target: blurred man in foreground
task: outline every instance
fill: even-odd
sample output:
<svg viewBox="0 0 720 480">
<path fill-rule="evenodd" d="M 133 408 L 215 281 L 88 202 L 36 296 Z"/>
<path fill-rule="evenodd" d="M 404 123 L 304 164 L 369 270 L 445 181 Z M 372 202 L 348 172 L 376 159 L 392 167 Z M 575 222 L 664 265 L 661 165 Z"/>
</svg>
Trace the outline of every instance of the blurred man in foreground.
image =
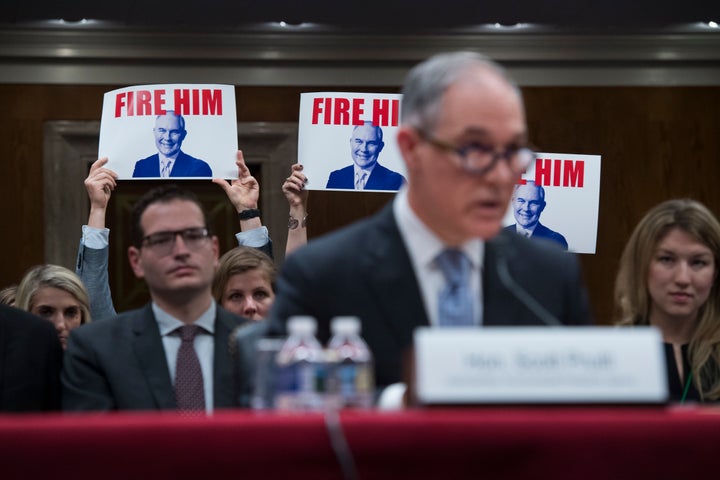
<svg viewBox="0 0 720 480">
<path fill-rule="evenodd" d="M 402 381 L 402 356 L 412 345 L 414 328 L 429 325 L 435 327 L 508 325 L 581 324 L 590 322 L 590 309 L 577 258 L 549 245 L 531 241 L 513 233 L 502 232 L 502 222 L 515 185 L 534 155 L 527 148 L 528 136 L 521 93 L 500 66 L 474 52 L 458 52 L 434 56 L 411 70 L 403 86 L 402 118 L 396 139 L 408 172 L 408 182 L 389 205 L 374 216 L 313 241 L 285 261 L 278 283 L 278 292 L 271 316 L 276 330 L 282 330 L 289 315 L 309 314 L 318 318 L 320 341 L 328 341 L 330 319 L 337 315 L 354 315 L 362 318 L 362 334 L 374 354 L 377 385 L 382 386 Z M 521 288 L 543 306 L 542 312 L 521 302 L 514 291 Z"/>
</svg>

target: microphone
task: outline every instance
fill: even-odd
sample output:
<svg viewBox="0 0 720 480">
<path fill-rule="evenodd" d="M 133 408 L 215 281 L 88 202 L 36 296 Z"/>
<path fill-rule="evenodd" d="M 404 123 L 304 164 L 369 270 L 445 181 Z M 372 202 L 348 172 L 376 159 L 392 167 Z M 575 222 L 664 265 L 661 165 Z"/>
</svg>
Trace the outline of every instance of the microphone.
<svg viewBox="0 0 720 480">
<path fill-rule="evenodd" d="M 514 279 L 509 271 L 507 256 L 508 251 L 513 254 L 513 248 L 509 241 L 505 238 L 502 233 L 494 238 L 494 242 L 497 248 L 496 270 L 502 284 L 507 289 L 512 293 L 514 297 L 518 300 L 547 326 L 556 327 L 564 326 L 561 322 L 519 284 Z"/>
</svg>

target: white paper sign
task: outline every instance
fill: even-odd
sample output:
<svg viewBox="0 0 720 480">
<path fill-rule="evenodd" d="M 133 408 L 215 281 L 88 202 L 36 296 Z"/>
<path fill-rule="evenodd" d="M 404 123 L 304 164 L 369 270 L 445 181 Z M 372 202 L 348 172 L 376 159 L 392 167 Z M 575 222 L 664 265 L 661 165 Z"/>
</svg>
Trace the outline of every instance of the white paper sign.
<svg viewBox="0 0 720 480">
<path fill-rule="evenodd" d="M 396 138 L 400 115 L 400 94 L 329 92 L 301 93 L 298 139 L 298 162 L 302 164 L 309 181 L 307 190 L 354 190 L 356 180 L 353 165 L 362 166 L 378 162 L 369 177 L 365 179 L 363 191 L 396 191 L 406 176 L 405 166 L 397 147 Z"/>
<path fill-rule="evenodd" d="M 235 164 L 237 148 L 237 126 L 234 87 L 230 85 L 198 84 L 166 84 L 133 86 L 107 92 L 104 97 L 99 143 L 99 157 L 109 157 L 106 167 L 115 171 L 121 179 L 158 179 L 165 164 L 165 155 L 173 160 L 167 168 L 171 180 L 195 178 L 237 178 L 237 168 Z"/>
<path fill-rule="evenodd" d="M 517 231 L 516 224 L 536 224 L 531 238 L 543 237 L 555 240 L 570 251 L 578 253 L 596 253 L 600 186 L 601 159 L 599 155 L 566 154 L 562 153 L 535 153 L 536 159 L 522 176 L 524 182 L 533 182 L 519 187 L 517 197 L 522 200 L 512 200 L 503 222 L 509 228 Z M 544 205 L 536 203 L 540 195 L 537 186 L 541 186 L 544 191 Z"/>
<path fill-rule="evenodd" d="M 424 327 L 416 329 L 414 337 L 416 376 L 416 395 L 421 404 L 472 404 L 495 403 L 523 404 L 544 403 L 658 403 L 667 401 L 668 393 L 663 344 L 659 331 L 651 327 L 501 327 L 475 328 L 435 328 Z"/>
</svg>

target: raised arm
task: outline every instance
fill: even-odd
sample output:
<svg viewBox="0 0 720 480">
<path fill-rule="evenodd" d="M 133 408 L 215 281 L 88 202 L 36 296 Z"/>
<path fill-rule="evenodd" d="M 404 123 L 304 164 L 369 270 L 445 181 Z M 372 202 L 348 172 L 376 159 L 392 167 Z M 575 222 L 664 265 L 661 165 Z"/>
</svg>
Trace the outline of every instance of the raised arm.
<svg viewBox="0 0 720 480">
<path fill-rule="evenodd" d="M 289 215 L 288 234 L 285 254 L 286 256 L 307 243 L 307 231 L 306 226 L 308 213 L 306 208 L 308 195 L 308 191 L 304 188 L 307 183 L 307 177 L 302 173 L 303 167 L 301 164 L 294 164 L 291 168 L 291 174 L 284 182 L 282 188 L 289 205 Z"/>
<path fill-rule="evenodd" d="M 94 228 L 102 229 L 107 228 L 105 224 L 107 208 L 112 192 L 117 185 L 117 174 L 113 171 L 103 167 L 109 160 L 106 158 L 101 158 L 94 162 L 84 183 L 90 202 L 90 211 L 87 225 Z"/>
<path fill-rule="evenodd" d="M 90 211 L 87 225 L 83 226 L 76 265 L 76 272 L 80 277 L 88 291 L 90 302 L 91 317 L 96 320 L 115 316 L 116 312 L 113 305 L 108 276 L 109 232 L 105 225 L 107 207 L 112 193 L 116 186 L 117 173 L 104 167 L 109 159 L 101 158 L 94 162 L 87 177 L 84 182 L 90 203 Z"/>
<path fill-rule="evenodd" d="M 260 213 L 257 208 L 260 191 L 259 183 L 251 174 L 249 169 L 245 163 L 242 151 L 238 151 L 236 161 L 238 169 L 238 178 L 233 180 L 229 183 L 224 179 L 214 177 L 212 181 L 222 188 L 238 214 L 241 233 L 236 235 L 239 245 L 257 248 L 272 257 L 272 242 L 261 220 Z"/>
</svg>

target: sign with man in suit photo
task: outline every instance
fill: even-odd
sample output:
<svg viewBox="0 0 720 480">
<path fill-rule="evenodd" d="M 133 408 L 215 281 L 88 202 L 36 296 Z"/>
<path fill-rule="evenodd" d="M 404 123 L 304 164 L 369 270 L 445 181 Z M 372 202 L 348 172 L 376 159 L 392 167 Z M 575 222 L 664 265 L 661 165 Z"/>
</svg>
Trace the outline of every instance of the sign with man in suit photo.
<svg viewBox="0 0 720 480">
<path fill-rule="evenodd" d="M 298 160 L 304 167 L 304 171 L 313 181 L 306 186 L 312 190 L 344 190 L 385 192 L 398 190 L 406 181 L 405 167 L 394 139 L 398 128 L 400 111 L 400 94 L 322 92 L 301 94 L 300 117 L 298 137 Z"/>
<path fill-rule="evenodd" d="M 107 167 L 117 172 L 119 179 L 193 179 L 218 177 L 225 178 L 236 178 L 237 128 L 234 87 L 226 85 L 169 84 L 133 86 L 107 92 L 104 99 L 99 146 L 99 158 L 105 157 L 109 159 Z"/>
<path fill-rule="evenodd" d="M 601 155 L 590 155 L 533 152 L 534 157 L 518 183 L 514 187 L 510 205 L 503 221 L 506 231 L 517 233 L 532 240 L 547 241 L 565 250 L 577 253 L 594 254 L 596 250 L 598 223 Z"/>
</svg>

